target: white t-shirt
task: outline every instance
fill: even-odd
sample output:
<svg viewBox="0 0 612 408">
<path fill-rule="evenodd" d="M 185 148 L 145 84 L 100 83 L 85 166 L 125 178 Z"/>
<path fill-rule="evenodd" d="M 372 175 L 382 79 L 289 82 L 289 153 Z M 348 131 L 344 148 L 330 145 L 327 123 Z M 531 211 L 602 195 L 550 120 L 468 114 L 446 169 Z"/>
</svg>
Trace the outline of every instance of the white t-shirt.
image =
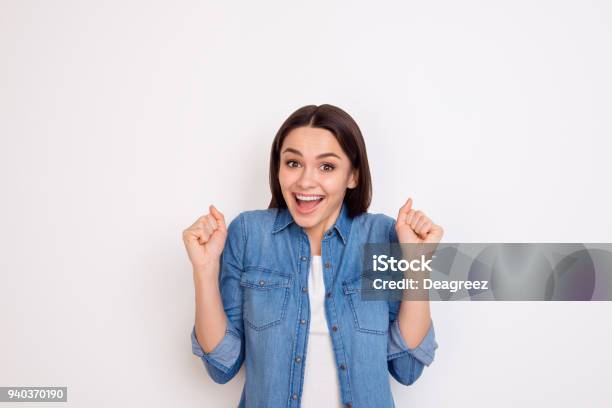
<svg viewBox="0 0 612 408">
<path fill-rule="evenodd" d="M 302 394 L 301 407 L 305 408 L 342 407 L 338 374 L 332 341 L 328 328 L 325 313 L 325 289 L 321 256 L 312 256 L 309 272 L 308 283 L 308 289 L 310 305 L 310 328 L 308 342 L 306 351 L 304 381 Z"/>
</svg>

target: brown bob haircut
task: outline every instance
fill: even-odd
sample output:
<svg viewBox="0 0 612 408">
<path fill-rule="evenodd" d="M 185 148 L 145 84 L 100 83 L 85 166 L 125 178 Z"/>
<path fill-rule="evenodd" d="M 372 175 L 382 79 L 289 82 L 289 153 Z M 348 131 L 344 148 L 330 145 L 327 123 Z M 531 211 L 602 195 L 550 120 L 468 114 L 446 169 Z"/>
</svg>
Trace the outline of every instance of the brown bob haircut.
<svg viewBox="0 0 612 408">
<path fill-rule="evenodd" d="M 371 178 L 364 139 L 358 125 L 348 113 L 334 105 L 324 104 L 322 105 L 308 105 L 300 108 L 290 115 L 281 126 L 274 139 L 271 147 L 270 160 L 269 181 L 272 197 L 268 208 L 287 208 L 281 189 L 278 177 L 280 165 L 280 151 L 284 140 L 291 130 L 300 127 L 310 127 L 326 129 L 332 133 L 349 159 L 353 168 L 358 170 L 358 177 L 357 186 L 352 189 L 348 189 L 344 198 L 344 202 L 347 206 L 349 218 L 366 212 L 370 205 L 372 194 L 372 187 Z"/>
</svg>

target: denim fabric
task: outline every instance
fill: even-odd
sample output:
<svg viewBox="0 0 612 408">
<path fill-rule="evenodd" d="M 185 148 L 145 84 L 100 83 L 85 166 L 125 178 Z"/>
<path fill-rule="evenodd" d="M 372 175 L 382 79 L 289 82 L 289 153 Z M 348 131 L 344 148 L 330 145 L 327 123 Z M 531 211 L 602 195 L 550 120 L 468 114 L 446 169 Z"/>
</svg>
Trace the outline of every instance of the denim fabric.
<svg viewBox="0 0 612 408">
<path fill-rule="evenodd" d="M 294 221 L 288 209 L 269 209 L 243 212 L 228 225 L 228 236 L 221 259 L 220 288 L 227 319 L 227 329 L 224 338 L 210 353 L 204 353 L 197 340 L 194 327 L 191 333 L 192 352 L 201 358 L 208 373 L 215 382 L 224 383 L 233 378 L 244 361 L 246 377 L 239 408 L 299 407 L 301 396 L 309 330 L 308 272 L 310 259 L 310 247 L 307 235 Z M 410 385 L 420 377 L 424 368 L 432 363 L 437 345 L 432 321 L 429 331 L 419 346 L 409 349 L 400 333 L 397 318 L 400 301 L 361 301 L 360 280 L 363 244 L 397 242 L 394 219 L 385 215 L 366 213 L 353 218 L 349 218 L 344 204 L 335 225 L 324 233 L 321 252 L 326 293 L 325 310 L 335 354 L 343 404 L 347 408 L 381 408 L 394 407 L 388 374 L 404 385 Z"/>
</svg>

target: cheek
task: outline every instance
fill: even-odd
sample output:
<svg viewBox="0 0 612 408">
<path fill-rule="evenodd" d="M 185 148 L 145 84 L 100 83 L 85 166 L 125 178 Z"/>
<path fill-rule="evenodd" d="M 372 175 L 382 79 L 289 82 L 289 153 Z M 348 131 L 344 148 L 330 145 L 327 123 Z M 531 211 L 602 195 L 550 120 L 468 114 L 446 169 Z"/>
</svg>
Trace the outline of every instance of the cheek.
<svg viewBox="0 0 612 408">
<path fill-rule="evenodd" d="M 336 175 L 333 177 L 329 177 L 324 180 L 321 184 L 326 193 L 330 196 L 341 196 L 345 193 L 347 186 L 346 180 L 347 180 L 346 176 L 342 175 Z"/>
<path fill-rule="evenodd" d="M 293 184 L 295 178 L 291 173 L 286 171 L 280 168 L 278 177 L 279 179 L 279 183 L 281 187 L 281 189 L 283 189 L 287 188 Z"/>
</svg>

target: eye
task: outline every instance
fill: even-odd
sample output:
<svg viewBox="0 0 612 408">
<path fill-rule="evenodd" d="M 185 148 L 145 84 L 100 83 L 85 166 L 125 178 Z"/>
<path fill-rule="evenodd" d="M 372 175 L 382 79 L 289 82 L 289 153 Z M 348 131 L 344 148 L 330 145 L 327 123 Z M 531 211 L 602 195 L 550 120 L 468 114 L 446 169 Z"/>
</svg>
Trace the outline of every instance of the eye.
<svg viewBox="0 0 612 408">
<path fill-rule="evenodd" d="M 321 170 L 325 172 L 329 172 L 332 171 L 335 167 L 331 164 L 327 163 L 325 163 L 321 165 Z"/>
<path fill-rule="evenodd" d="M 288 167 L 292 168 L 296 168 L 299 167 L 299 163 L 297 161 L 293 160 L 288 160 L 286 163 Z"/>
</svg>

